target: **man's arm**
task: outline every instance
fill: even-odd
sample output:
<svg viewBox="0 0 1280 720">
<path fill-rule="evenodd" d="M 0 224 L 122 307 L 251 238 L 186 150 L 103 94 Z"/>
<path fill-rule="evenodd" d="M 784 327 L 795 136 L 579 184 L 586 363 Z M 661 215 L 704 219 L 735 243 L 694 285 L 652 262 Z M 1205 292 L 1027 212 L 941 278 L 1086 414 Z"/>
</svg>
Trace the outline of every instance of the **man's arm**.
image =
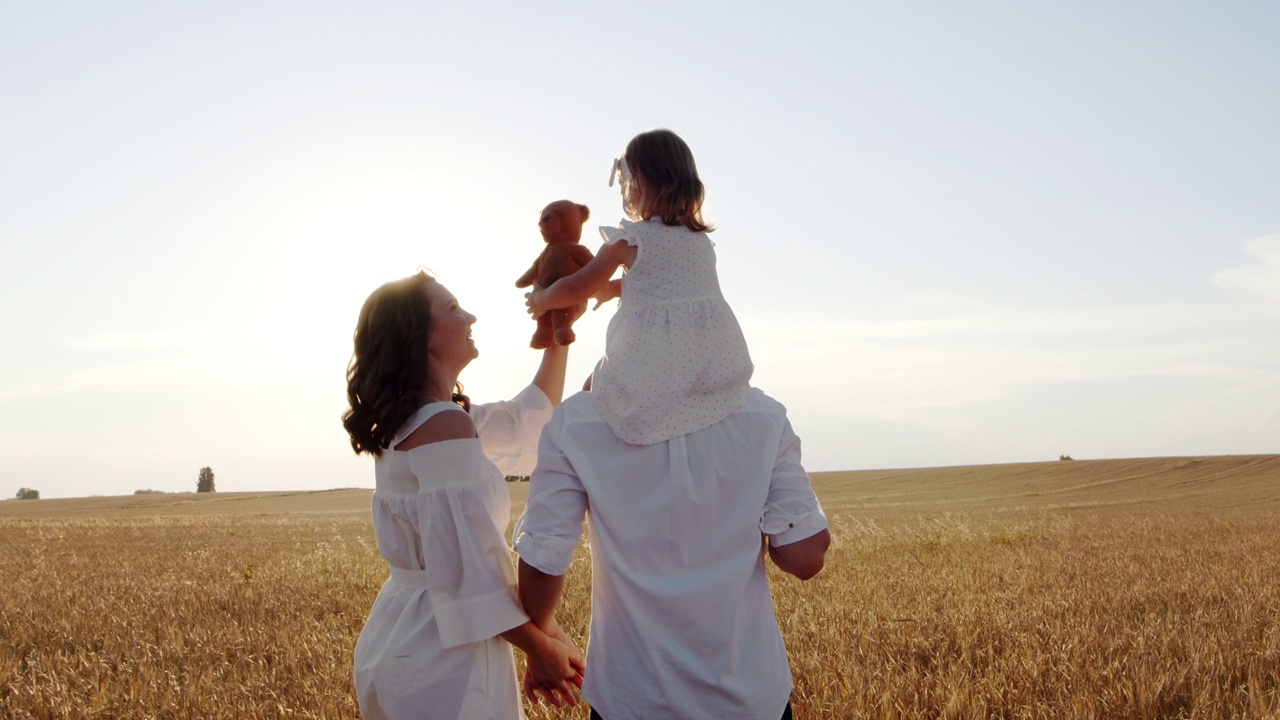
<svg viewBox="0 0 1280 720">
<path fill-rule="evenodd" d="M 768 554 L 779 569 L 802 580 L 811 579 L 822 570 L 831 539 L 828 523 L 812 487 L 811 481 L 801 462 L 800 441 L 792 429 L 789 422 L 784 420 L 761 528 L 768 541 Z"/>
<path fill-rule="evenodd" d="M 564 577 L 546 574 L 520 560 L 518 564 L 518 595 L 533 625 L 549 634 L 563 645 L 569 653 L 569 661 L 576 676 L 567 681 L 581 688 L 585 664 L 578 648 L 563 632 L 554 621 L 554 611 L 563 593 Z M 527 667 L 523 685 L 526 695 L 537 703 L 540 692 L 555 706 L 559 708 L 561 700 L 573 706 L 574 701 L 568 690 L 560 668 L 553 666 L 549 669 L 534 666 L 531 661 Z"/>
<path fill-rule="evenodd" d="M 563 575 L 557 576 L 547 574 L 529 565 L 522 558 L 518 564 L 518 589 L 519 599 L 533 623 L 540 628 L 551 629 L 554 612 L 563 593 L 565 579 Z"/>
<path fill-rule="evenodd" d="M 828 529 L 824 529 L 813 536 L 793 543 L 776 547 L 770 543 L 768 550 L 770 558 L 779 569 L 802 580 L 808 580 L 817 575 L 823 568 L 826 554 L 832 538 Z"/>
<path fill-rule="evenodd" d="M 555 622 L 554 612 L 563 594 L 564 576 L 571 562 L 574 549 L 580 538 L 587 505 L 584 490 L 557 441 L 565 409 L 562 405 L 544 429 L 539 445 L 539 460 L 530 479 L 529 497 L 524 511 L 513 530 L 513 544 L 519 555 L 517 597 L 533 624 L 577 653 L 574 644 Z M 545 675 L 530 664 L 523 682 L 526 694 L 535 698 L 537 693 L 551 688 L 557 678 Z M 579 659 L 575 667 L 579 674 L 573 683 L 578 684 L 585 667 Z"/>
</svg>

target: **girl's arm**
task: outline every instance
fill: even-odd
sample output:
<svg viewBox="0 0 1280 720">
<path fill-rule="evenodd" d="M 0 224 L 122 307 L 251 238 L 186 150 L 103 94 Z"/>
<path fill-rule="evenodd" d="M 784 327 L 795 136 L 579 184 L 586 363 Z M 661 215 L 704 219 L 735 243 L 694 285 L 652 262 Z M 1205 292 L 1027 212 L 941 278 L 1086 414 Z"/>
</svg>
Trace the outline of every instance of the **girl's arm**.
<svg viewBox="0 0 1280 720">
<path fill-rule="evenodd" d="M 622 293 L 622 281 L 620 277 L 609 281 L 593 296 L 596 302 L 592 309 L 597 310 L 606 302 L 613 299 L 620 298 Z"/>
<path fill-rule="evenodd" d="M 548 311 L 578 305 L 594 296 L 607 285 L 619 266 L 623 264 L 626 250 L 631 247 L 622 241 L 604 245 L 590 262 L 573 274 L 559 279 L 549 287 L 542 289 L 535 289 L 526 295 L 528 308 L 533 316 L 537 317 Z"/>
</svg>

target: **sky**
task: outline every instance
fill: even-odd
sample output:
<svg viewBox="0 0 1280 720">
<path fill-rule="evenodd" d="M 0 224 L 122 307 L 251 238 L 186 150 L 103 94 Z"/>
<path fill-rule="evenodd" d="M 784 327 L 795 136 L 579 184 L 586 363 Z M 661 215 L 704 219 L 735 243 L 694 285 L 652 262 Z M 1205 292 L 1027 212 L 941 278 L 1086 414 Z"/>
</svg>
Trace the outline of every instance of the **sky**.
<svg viewBox="0 0 1280 720">
<path fill-rule="evenodd" d="M 724 292 L 742 323 L 757 368 L 752 382 L 786 405 L 811 471 L 1111 458 L 1280 452 L 1280 4 L 1269 2 L 809 2 L 493 3 L 60 2 L 0 2 L 0 496 L 35 487 L 45 498 L 194 490 L 200 467 L 212 467 L 219 491 L 373 487 L 372 459 L 354 456 L 339 422 L 358 307 L 378 284 L 428 267 L 479 320 L 473 333 L 481 354 L 461 376 L 474 401 L 508 398 L 530 381 L 540 355 L 526 347 L 533 328 L 514 282 L 541 250 L 537 212 L 562 197 L 591 207 L 585 242 L 622 216 L 618 193 L 606 185 L 611 163 L 635 133 L 665 126 L 689 142 L 705 185 Z M 610 305 L 578 321 L 568 384 L 578 386 L 602 352 Z"/>
</svg>

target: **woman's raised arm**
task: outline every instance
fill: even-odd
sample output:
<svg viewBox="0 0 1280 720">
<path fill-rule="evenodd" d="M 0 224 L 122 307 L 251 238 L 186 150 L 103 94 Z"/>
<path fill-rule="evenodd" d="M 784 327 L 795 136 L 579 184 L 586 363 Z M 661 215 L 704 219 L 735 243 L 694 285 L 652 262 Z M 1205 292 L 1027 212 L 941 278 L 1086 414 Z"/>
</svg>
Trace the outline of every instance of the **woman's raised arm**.
<svg viewBox="0 0 1280 720">
<path fill-rule="evenodd" d="M 567 363 L 568 350 L 567 346 L 561 346 L 553 343 L 544 350 L 542 360 L 532 382 L 545 394 L 554 406 L 559 404 L 563 396 Z"/>
</svg>

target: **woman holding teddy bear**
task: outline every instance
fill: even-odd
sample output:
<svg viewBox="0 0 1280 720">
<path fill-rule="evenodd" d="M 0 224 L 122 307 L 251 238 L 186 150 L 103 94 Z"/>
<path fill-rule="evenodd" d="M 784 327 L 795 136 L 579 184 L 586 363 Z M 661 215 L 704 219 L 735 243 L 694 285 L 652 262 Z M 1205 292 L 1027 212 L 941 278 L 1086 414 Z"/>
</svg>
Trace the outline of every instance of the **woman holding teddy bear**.
<svg viewBox="0 0 1280 720">
<path fill-rule="evenodd" d="M 533 467 L 537 438 L 563 393 L 567 348 L 553 344 L 545 350 L 531 384 L 510 401 L 473 406 L 458 384 L 458 375 L 478 354 L 470 330 L 477 318 L 464 310 L 446 287 L 422 271 L 382 285 L 369 296 L 359 315 L 347 377 L 348 409 L 342 418 L 354 452 L 374 455 L 376 484 L 372 500 L 373 523 L 379 549 L 391 568 L 390 576 L 377 597 L 355 649 L 354 679 L 363 718 L 489 718 L 515 720 L 523 716 L 511 645 L 522 648 L 532 669 L 558 679 L 539 690 L 547 702 L 575 704 L 570 686 L 580 686 L 584 667 L 581 653 L 554 622 L 536 627 L 515 597 L 515 575 L 505 534 L 511 505 L 504 475 L 527 475 Z"/>
</svg>

